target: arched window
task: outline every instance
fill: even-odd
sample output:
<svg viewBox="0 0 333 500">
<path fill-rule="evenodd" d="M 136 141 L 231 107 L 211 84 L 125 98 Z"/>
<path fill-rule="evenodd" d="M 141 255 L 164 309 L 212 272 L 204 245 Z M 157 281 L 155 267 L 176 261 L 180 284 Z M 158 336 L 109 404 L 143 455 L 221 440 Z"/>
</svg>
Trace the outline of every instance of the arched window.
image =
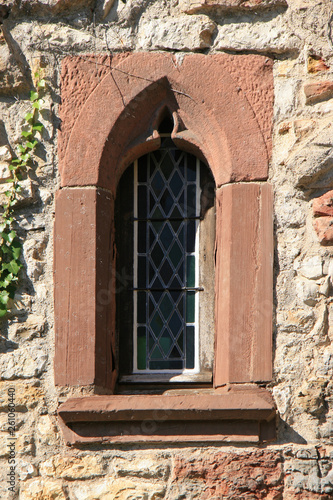
<svg viewBox="0 0 333 500">
<path fill-rule="evenodd" d="M 167 117 L 160 125 L 161 145 L 158 150 L 141 157 L 128 168 L 119 183 L 116 206 L 117 292 L 117 327 L 119 338 L 120 360 L 120 377 L 122 381 L 144 381 L 211 382 L 212 377 L 214 342 L 214 266 L 213 251 L 215 239 L 215 184 L 207 166 L 196 157 L 177 148 L 170 136 L 173 124 Z"/>
</svg>

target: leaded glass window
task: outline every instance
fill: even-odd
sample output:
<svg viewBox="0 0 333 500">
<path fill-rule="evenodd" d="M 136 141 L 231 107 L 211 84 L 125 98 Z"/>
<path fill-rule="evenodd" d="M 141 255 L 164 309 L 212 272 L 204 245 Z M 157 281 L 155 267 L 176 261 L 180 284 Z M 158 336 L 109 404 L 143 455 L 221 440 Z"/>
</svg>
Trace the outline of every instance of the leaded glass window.
<svg viewBox="0 0 333 500">
<path fill-rule="evenodd" d="M 171 139 L 169 129 L 164 135 L 160 129 L 162 139 L 160 149 L 141 157 L 128 167 L 119 182 L 115 207 L 117 267 L 116 284 L 116 324 L 119 349 L 119 382 L 126 384 L 135 384 L 155 382 L 204 383 L 211 381 L 214 355 L 214 281 L 215 209 L 215 185 L 209 168 L 193 155 L 178 149 Z"/>
<path fill-rule="evenodd" d="M 139 159 L 134 165 L 134 330 L 134 352 L 133 367 L 135 372 L 174 371 L 183 372 L 187 370 L 198 371 L 199 363 L 198 334 L 198 302 L 199 298 L 198 275 L 198 264 L 200 201 L 200 161 L 193 156 L 177 149 L 169 137 L 163 137 L 161 149 Z"/>
</svg>

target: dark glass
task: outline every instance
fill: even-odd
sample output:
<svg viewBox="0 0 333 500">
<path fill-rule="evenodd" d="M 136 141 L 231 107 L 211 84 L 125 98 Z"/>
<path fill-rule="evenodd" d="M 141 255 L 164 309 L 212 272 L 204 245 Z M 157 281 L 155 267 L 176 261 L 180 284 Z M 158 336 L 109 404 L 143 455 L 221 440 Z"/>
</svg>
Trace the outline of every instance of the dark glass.
<svg viewBox="0 0 333 500">
<path fill-rule="evenodd" d="M 194 185 L 188 185 L 187 188 L 187 215 L 188 217 L 192 217 L 196 216 L 196 186 Z"/>
<path fill-rule="evenodd" d="M 169 180 L 169 185 L 173 194 L 175 198 L 177 198 L 182 190 L 184 185 L 184 181 L 181 177 L 177 171 L 173 174 L 173 175 L 170 181 Z"/>
<path fill-rule="evenodd" d="M 174 205 L 174 200 L 168 188 L 166 188 L 163 193 L 160 200 L 160 206 L 162 209 L 166 217 L 168 217 Z"/>
<path fill-rule="evenodd" d="M 146 288 L 146 257 L 144 257 L 138 256 L 137 261 L 138 259 L 138 267 L 137 271 L 138 283 L 138 288 Z"/>
<path fill-rule="evenodd" d="M 189 323 L 194 323 L 195 321 L 195 293 L 196 292 L 192 291 L 186 293 L 186 322 Z"/>
<path fill-rule="evenodd" d="M 175 241 L 169 252 L 169 256 L 170 260 L 175 268 L 176 268 L 183 258 L 183 251 L 180 245 L 177 241 Z"/>
<path fill-rule="evenodd" d="M 145 253 L 146 251 L 146 241 L 147 227 L 147 223 L 142 221 L 139 221 L 138 224 L 138 253 Z"/>
<path fill-rule="evenodd" d="M 183 322 L 179 317 L 177 313 L 178 312 L 175 312 L 170 319 L 168 324 L 170 328 L 173 333 L 174 337 L 178 337 L 177 336 L 181 329 L 183 325 Z"/>
<path fill-rule="evenodd" d="M 173 302 L 172 302 L 170 297 L 168 293 L 166 292 L 163 297 L 159 306 L 161 312 L 165 320 L 168 320 L 173 310 L 174 306 Z"/>
<path fill-rule="evenodd" d="M 196 221 L 194 220 L 189 220 L 191 221 L 187 221 L 187 236 L 186 249 L 188 253 L 193 253 L 195 250 L 195 243 L 196 225 Z"/>
<path fill-rule="evenodd" d="M 159 197 L 163 190 L 165 186 L 165 183 L 159 171 L 157 171 L 151 180 L 151 188 L 154 193 L 156 197 Z"/>
<path fill-rule="evenodd" d="M 183 368 L 183 361 L 181 360 L 170 360 L 162 361 L 164 360 L 160 361 L 150 361 L 149 364 L 149 369 L 152 370 L 182 370 Z"/>
<path fill-rule="evenodd" d="M 174 274 L 172 269 L 168 261 L 166 260 L 160 269 L 160 276 L 164 283 L 164 286 L 167 287 L 169 286 L 169 282 L 170 282 Z"/>
<path fill-rule="evenodd" d="M 160 334 L 164 324 L 163 318 L 161 316 L 157 310 L 153 315 L 151 320 L 150 322 L 150 326 L 155 336 L 158 337 Z"/>
<path fill-rule="evenodd" d="M 139 185 L 138 188 L 138 217 L 141 218 L 145 218 L 147 213 L 147 190 L 145 185 Z"/>
<path fill-rule="evenodd" d="M 162 243 L 165 250 L 168 251 L 169 248 L 172 241 L 173 237 L 172 231 L 171 231 L 169 223 L 167 222 L 164 227 L 160 234 L 160 240 Z"/>
<path fill-rule="evenodd" d="M 168 358 L 169 356 L 170 350 L 172 346 L 173 342 L 170 336 L 169 330 L 165 329 L 162 334 L 159 340 L 159 343 L 163 352 L 165 358 Z"/>
<path fill-rule="evenodd" d="M 137 293 L 137 321 L 140 325 L 140 323 L 145 324 L 146 322 L 146 292 L 140 291 L 138 292 Z"/>
<path fill-rule="evenodd" d="M 193 369 L 194 367 L 194 349 L 195 351 L 194 342 L 194 327 L 192 326 L 187 326 L 186 329 L 186 369 Z"/>
<path fill-rule="evenodd" d="M 145 156 L 138 158 L 138 181 L 139 183 L 143 182 L 147 182 L 147 178 L 148 162 L 148 158 L 150 157 Z"/>
<path fill-rule="evenodd" d="M 151 354 L 151 359 L 154 360 L 161 360 L 163 359 L 163 355 L 159 346 L 157 345 L 156 345 L 153 350 Z"/>
<path fill-rule="evenodd" d="M 146 327 L 138 327 L 137 330 L 137 365 L 139 370 L 145 370 L 146 368 L 147 349 L 146 348 Z"/>
<path fill-rule="evenodd" d="M 196 180 L 196 157 L 190 154 L 188 154 L 187 157 L 187 181 L 190 182 L 195 182 Z"/>
<path fill-rule="evenodd" d="M 166 154 L 164 157 L 160 167 L 163 175 L 166 181 L 168 181 L 174 168 L 174 165 L 171 158 L 170 158 L 169 154 Z"/>
<path fill-rule="evenodd" d="M 193 255 L 189 256 L 187 256 L 187 281 L 186 285 L 189 287 L 194 287 L 195 285 L 195 256 Z"/>
<path fill-rule="evenodd" d="M 171 359 L 178 358 L 182 358 L 182 354 L 181 354 L 176 346 L 174 346 L 171 352 L 170 357 Z"/>
<path fill-rule="evenodd" d="M 151 253 L 151 259 L 154 264 L 156 267 L 158 269 L 164 256 L 164 253 L 161 248 L 157 241 Z"/>
</svg>

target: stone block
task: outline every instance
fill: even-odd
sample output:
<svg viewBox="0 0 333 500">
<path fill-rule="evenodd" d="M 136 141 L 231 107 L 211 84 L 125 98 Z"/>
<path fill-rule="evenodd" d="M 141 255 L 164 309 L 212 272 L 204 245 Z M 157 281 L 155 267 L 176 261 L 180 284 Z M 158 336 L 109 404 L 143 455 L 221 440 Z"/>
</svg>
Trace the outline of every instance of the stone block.
<svg viewBox="0 0 333 500">
<path fill-rule="evenodd" d="M 44 394 L 42 388 L 35 384 L 15 380 L 17 381 L 10 382 L 6 381 L 0 382 L 0 411 L 6 411 L 8 408 L 8 389 L 13 388 L 15 389 L 15 403 L 17 411 L 26 411 L 34 407 L 43 400 Z"/>
<path fill-rule="evenodd" d="M 175 457 L 170 498 L 197 498 L 201 500 L 216 499 L 241 499 L 245 498 L 262 499 L 266 498 L 273 499 L 281 498 L 283 486 L 283 476 L 280 452 L 259 450 L 251 452 L 242 449 L 242 453 L 206 452 L 193 452 L 190 457 L 179 456 Z M 189 490 L 193 496 L 188 496 Z M 203 481 L 206 486 L 202 489 Z"/>
<path fill-rule="evenodd" d="M 10 329 L 10 334 L 9 338 L 12 340 L 30 340 L 36 337 L 39 337 L 44 330 L 45 326 L 45 319 L 44 317 L 32 314 L 28 316 L 28 317 L 25 321 L 13 323 Z"/>
<path fill-rule="evenodd" d="M 325 100 L 329 99 L 333 97 L 333 81 L 323 81 L 321 82 L 308 83 L 304 85 L 304 91 L 306 99 L 306 104 L 313 104 Z"/>
<path fill-rule="evenodd" d="M 4 38 L 2 36 L 0 42 L 0 95 L 4 96 L 17 95 L 17 93 L 23 91 L 27 89 L 27 81 L 20 68 Z"/>
<path fill-rule="evenodd" d="M 16 207 L 26 206 L 31 204 L 35 202 L 36 200 L 35 188 L 33 184 L 29 178 L 20 182 L 21 190 L 17 195 L 17 198 L 15 204 Z M 0 185 L 0 206 L 8 202 L 8 199 L 5 193 L 6 191 L 10 190 L 10 184 L 5 184 Z"/>
<path fill-rule="evenodd" d="M 163 479 L 165 480 L 169 477 L 171 465 L 163 456 L 156 456 L 143 457 L 139 456 L 132 459 L 116 457 L 114 469 L 118 477 L 135 477 L 147 479 Z"/>
<path fill-rule="evenodd" d="M 54 481 L 49 479 L 45 480 L 41 478 L 35 478 L 21 483 L 20 494 L 20 500 L 68 500 L 68 496 L 66 494 L 61 481 Z"/>
<path fill-rule="evenodd" d="M 0 361 L 0 380 L 10 380 L 22 377 L 23 378 L 32 378 L 40 375 L 45 371 L 48 357 L 44 350 L 38 347 L 29 347 L 25 348 L 21 347 L 13 352 L 9 352 L 1 354 Z"/>
<path fill-rule="evenodd" d="M 333 191 L 329 191 L 323 195 L 319 197 L 314 199 L 313 204 L 313 212 L 314 216 L 329 216 L 333 217 Z"/>
<path fill-rule="evenodd" d="M 157 483 L 145 482 L 139 480 L 125 479 L 116 479 L 106 478 L 102 481 L 100 480 L 96 480 L 92 483 L 82 484 L 77 483 L 70 487 L 70 496 L 71 500 L 130 500 L 134 499 L 141 500 L 157 500 L 165 498 L 166 485 Z"/>
<path fill-rule="evenodd" d="M 49 415 L 43 415 L 39 417 L 36 426 L 36 439 L 37 443 L 41 446 L 50 446 L 59 445 L 60 438 L 59 435 L 58 430 L 55 424 L 52 419 Z"/>
<path fill-rule="evenodd" d="M 287 6 L 286 0 L 180 0 L 179 5 L 182 11 L 191 14 L 195 13 L 199 10 L 208 9 L 241 10 L 254 10 L 272 8 L 280 6 Z"/>
<path fill-rule="evenodd" d="M 299 271 L 301 275 L 305 277 L 306 278 L 315 280 L 321 278 L 323 275 L 323 263 L 322 258 L 318 255 L 317 255 L 310 258 L 304 260 Z"/>
<path fill-rule="evenodd" d="M 57 478 L 63 478 L 71 480 L 78 479 L 88 479 L 103 475 L 104 473 L 104 469 L 102 460 L 99 456 L 89 455 L 84 455 L 76 457 L 57 455 L 40 464 L 40 472 L 42 476 L 45 476 Z"/>
<path fill-rule="evenodd" d="M 320 217 L 320 218 L 314 220 L 314 228 L 317 234 L 319 241 L 322 245 L 329 245 L 333 244 L 333 218 L 331 217 Z"/>
<path fill-rule="evenodd" d="M 164 21 L 160 19 L 152 19 L 141 25 L 138 35 L 139 48 L 148 49 L 152 47 L 159 49 L 176 50 L 195 50 L 209 48 L 212 44 L 212 38 L 217 29 L 216 24 L 207 17 L 199 15 L 193 18 L 183 17 Z"/>
<path fill-rule="evenodd" d="M 326 71 L 330 68 L 329 67 L 325 62 L 322 57 L 312 55 L 308 57 L 308 64 L 307 69 L 308 67 L 308 72 L 314 74 L 322 71 Z"/>
</svg>

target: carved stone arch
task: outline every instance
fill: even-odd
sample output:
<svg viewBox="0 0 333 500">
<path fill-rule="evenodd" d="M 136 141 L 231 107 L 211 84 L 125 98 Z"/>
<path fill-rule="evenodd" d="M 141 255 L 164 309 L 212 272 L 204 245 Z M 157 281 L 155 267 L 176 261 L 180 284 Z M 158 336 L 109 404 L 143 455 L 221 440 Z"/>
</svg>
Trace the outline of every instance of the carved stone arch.
<svg viewBox="0 0 333 500">
<path fill-rule="evenodd" d="M 270 116 L 262 116 L 256 93 L 256 85 L 249 86 L 244 76 L 256 67 L 259 79 L 270 65 L 259 56 L 252 56 L 250 61 L 246 60 L 246 68 L 240 68 L 238 59 L 236 78 L 233 56 L 221 55 L 212 56 L 196 55 L 186 56 L 180 65 L 171 55 L 138 53 L 126 57 L 107 74 L 89 95 L 76 119 L 67 144 L 66 153 L 59 166 L 62 186 L 94 185 L 114 191 L 114 182 L 124 168 L 138 153 L 143 154 L 158 147 L 160 141 L 152 129 L 154 113 L 163 105 L 176 112 L 182 127 L 173 133 L 174 140 L 182 148 L 206 158 L 215 178 L 216 186 L 234 181 L 265 180 L 267 175 L 270 147 Z M 248 62 L 253 65 L 250 71 Z"/>
</svg>

